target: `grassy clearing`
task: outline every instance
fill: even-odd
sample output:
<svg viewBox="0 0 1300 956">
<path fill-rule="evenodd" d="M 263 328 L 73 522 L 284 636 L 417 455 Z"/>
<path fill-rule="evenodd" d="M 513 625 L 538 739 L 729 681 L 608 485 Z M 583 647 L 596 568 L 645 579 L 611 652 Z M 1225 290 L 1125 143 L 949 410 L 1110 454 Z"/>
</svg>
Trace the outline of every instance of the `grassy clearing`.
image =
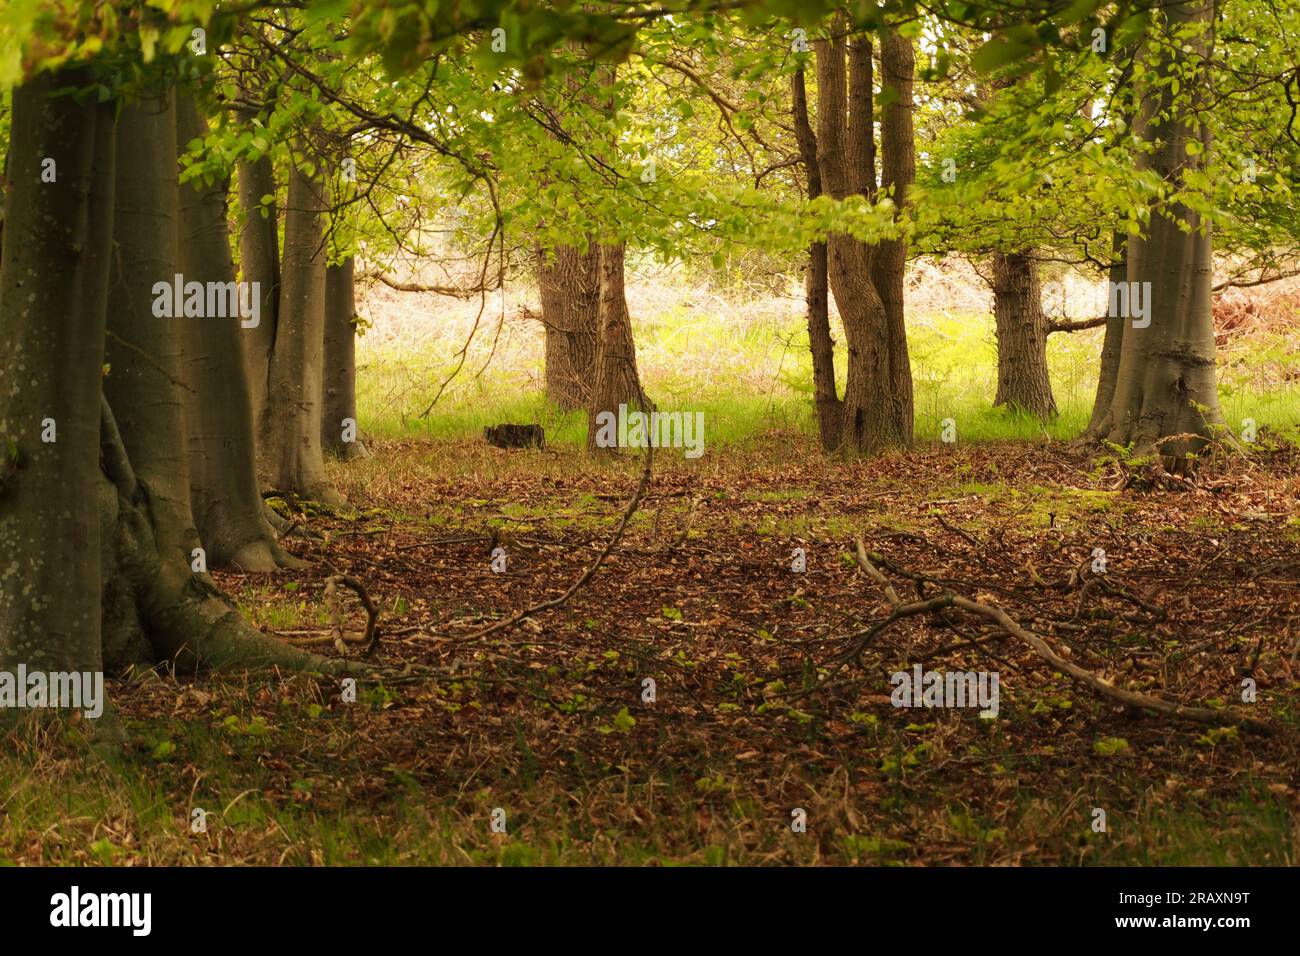
<svg viewBox="0 0 1300 956">
<path fill-rule="evenodd" d="M 585 441 L 585 416 L 558 412 L 543 399 L 540 327 L 512 310 L 530 296 L 525 288 L 501 310 L 499 304 L 482 315 L 460 302 L 427 298 L 437 317 L 405 314 L 411 303 L 379 290 L 370 306 L 385 317 L 360 343 L 359 414 L 364 429 L 379 437 L 478 438 L 483 427 L 505 421 L 542 423 L 552 444 L 577 447 Z M 633 280 L 629 291 L 640 365 L 647 390 L 661 408 L 704 411 L 707 442 L 730 447 L 770 434 L 813 434 L 811 370 L 802 300 L 797 295 L 726 299 L 696 288 L 667 285 L 655 276 Z M 1049 423 L 990 407 L 996 388 L 996 347 L 991 314 L 973 305 L 982 299 L 978 288 L 962 287 L 947 297 L 957 307 L 945 307 L 943 294 L 923 295 L 909 322 L 909 344 L 915 388 L 916 436 L 922 442 L 938 441 L 943 419 L 955 419 L 959 441 L 1070 439 L 1081 433 L 1091 413 L 1102 330 L 1053 334 L 1049 340 L 1049 364 L 1060 417 Z M 1220 349 L 1220 392 L 1225 418 L 1235 430 L 1248 418 L 1281 433 L 1295 434 L 1300 417 L 1300 357 L 1293 332 L 1284 328 L 1230 341 Z M 464 364 L 429 415 L 420 417 L 450 375 L 476 317 L 481 322 Z M 843 343 L 836 353 L 840 382 L 844 381 Z"/>
</svg>

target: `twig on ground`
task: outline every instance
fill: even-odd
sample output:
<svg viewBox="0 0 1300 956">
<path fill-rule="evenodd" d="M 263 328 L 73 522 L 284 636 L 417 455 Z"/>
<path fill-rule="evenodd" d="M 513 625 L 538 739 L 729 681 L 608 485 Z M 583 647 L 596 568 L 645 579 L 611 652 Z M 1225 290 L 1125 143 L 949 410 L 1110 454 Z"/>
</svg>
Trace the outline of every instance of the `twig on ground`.
<svg viewBox="0 0 1300 956">
<path fill-rule="evenodd" d="M 1268 722 L 1229 710 L 1217 710 L 1186 705 L 1117 687 L 1093 673 L 1060 656 L 1040 637 L 1022 627 L 1001 608 L 948 591 L 939 597 L 911 604 L 903 602 L 887 577 L 872 562 L 859 537 L 856 541 L 856 557 L 859 565 L 873 581 L 881 585 L 892 608 L 889 623 L 902 617 L 926 613 L 948 605 L 991 620 L 1007 633 L 1028 645 L 1044 660 L 1102 695 L 1132 708 L 1151 710 L 1165 715 L 1208 725 L 1236 725 L 1256 733 L 1271 734 L 1277 730 Z"/>
</svg>

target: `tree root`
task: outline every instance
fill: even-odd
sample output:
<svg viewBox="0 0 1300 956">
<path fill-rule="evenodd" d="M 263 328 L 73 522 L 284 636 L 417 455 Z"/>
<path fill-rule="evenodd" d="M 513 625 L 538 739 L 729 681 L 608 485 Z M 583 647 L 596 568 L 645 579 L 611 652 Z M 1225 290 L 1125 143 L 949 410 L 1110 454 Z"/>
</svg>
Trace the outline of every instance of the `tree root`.
<svg viewBox="0 0 1300 956">
<path fill-rule="evenodd" d="M 105 498 L 116 499 L 105 514 L 112 535 L 104 585 L 106 615 L 105 636 L 114 635 L 112 648 L 105 642 L 105 665 L 121 668 L 147 657 L 153 664 L 164 664 L 178 671 L 269 668 L 334 675 L 362 675 L 376 671 L 371 665 L 317 656 L 258 631 L 246 620 L 230 598 L 202 574 L 193 573 L 182 554 L 165 554 L 160 551 L 147 486 L 119 472 L 111 490 L 106 486 Z M 134 501 L 122 495 L 128 490 Z"/>
</svg>

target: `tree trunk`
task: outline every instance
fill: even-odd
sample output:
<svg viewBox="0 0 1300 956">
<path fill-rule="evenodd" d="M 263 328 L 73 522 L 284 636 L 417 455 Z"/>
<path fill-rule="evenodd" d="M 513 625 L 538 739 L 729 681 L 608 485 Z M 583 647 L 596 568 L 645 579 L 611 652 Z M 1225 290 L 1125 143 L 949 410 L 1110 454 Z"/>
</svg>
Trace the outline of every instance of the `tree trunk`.
<svg viewBox="0 0 1300 956">
<path fill-rule="evenodd" d="M 13 92 L 8 187 L 4 212 L 6 240 L 0 260 L 0 669 L 12 671 L 20 664 L 42 671 L 101 671 L 101 536 L 99 488 L 99 432 L 114 193 L 114 103 L 50 94 L 67 87 L 93 87 L 95 81 L 89 68 L 42 73 Z M 42 161 L 47 157 L 56 161 L 56 183 L 41 183 Z M 54 422 L 53 442 L 42 442 L 46 418 Z"/>
<path fill-rule="evenodd" d="M 914 53 L 911 40 L 889 27 L 882 36 L 880 55 L 882 76 L 881 163 L 881 191 L 892 189 L 892 198 L 900 216 L 908 201 L 908 192 L 915 179 L 915 142 L 913 116 Z M 891 444 L 910 445 L 913 439 L 914 399 L 905 321 L 904 282 L 907 257 L 906 238 L 882 241 L 872 262 L 873 276 L 885 313 L 885 338 L 888 350 L 889 381 L 887 399 Z M 869 70 L 870 49 L 868 45 L 865 54 Z"/>
<path fill-rule="evenodd" d="M 1103 435 L 1103 426 L 1109 416 L 1117 380 L 1125 326 L 1129 320 L 1124 316 L 1116 314 L 1107 316 L 1100 360 L 1097 390 L 1086 434 L 1089 438 L 1100 439 Z M 1107 273 L 1112 287 L 1127 280 L 1127 250 L 1125 234 L 1117 232 L 1112 236 L 1112 264 Z"/>
<path fill-rule="evenodd" d="M 1057 410 L 1050 383 L 1046 351 L 1050 323 L 1042 308 L 1041 293 L 1037 264 L 1030 255 L 995 252 L 992 257 L 995 324 L 998 354 L 997 390 L 994 405 L 1027 412 L 1045 420 L 1056 415 Z"/>
<path fill-rule="evenodd" d="M 169 97 L 122 108 L 118 126 L 113 268 L 108 298 L 110 344 L 105 353 L 112 370 L 105 380 L 99 443 L 108 479 L 101 482 L 102 522 L 112 532 L 104 552 L 111 556 L 103 598 L 103 644 L 105 665 L 164 661 L 180 669 L 229 665 L 302 667 L 319 661 L 250 628 L 231 601 L 193 563 L 198 540 L 192 515 L 182 389 L 204 402 L 221 399 L 198 392 L 198 382 L 181 382 L 180 330 L 185 323 L 221 321 L 211 317 L 155 316 L 152 308 L 153 284 L 176 274 L 178 197 L 176 127 Z"/>
<path fill-rule="evenodd" d="M 101 484 L 102 522 L 112 532 L 104 551 L 112 557 L 103 597 L 103 645 L 105 664 L 165 662 L 186 671 L 202 666 L 331 666 L 254 630 L 193 560 L 199 541 L 192 516 L 183 390 L 199 401 L 214 402 L 230 397 L 226 391 L 206 394 L 204 380 L 181 381 L 180 341 L 185 323 L 222 323 L 212 316 L 155 316 L 152 306 L 153 284 L 176 274 L 178 201 L 176 125 L 168 100 L 144 102 L 121 110 L 118 127 L 113 269 L 108 297 L 110 346 L 105 353 L 112 370 L 104 382 L 105 401 L 101 407 L 100 445 L 107 478 Z"/>
<path fill-rule="evenodd" d="M 907 250 L 901 240 L 872 247 L 843 233 L 828 236 L 828 276 L 844 326 L 848 358 L 842 417 L 841 449 L 860 455 L 910 443 L 912 435 L 912 387 L 902 315 L 902 270 Z M 871 196 L 876 191 L 871 103 L 872 45 L 863 37 L 849 45 L 847 68 L 845 41 L 839 37 L 816 42 L 819 95 L 817 157 L 823 186 L 833 198 L 842 199 L 855 194 Z M 882 126 L 884 185 L 893 185 L 900 206 L 912 178 L 910 41 L 886 38 L 881 52 L 887 82 L 894 82 L 897 100 L 886 109 Z"/>
<path fill-rule="evenodd" d="M 350 256 L 339 264 L 328 266 L 326 274 L 321 437 L 323 447 L 332 454 L 345 459 L 367 457 L 369 453 L 357 429 L 356 395 L 355 324 L 356 314 L 354 276 L 354 259 Z"/>
<path fill-rule="evenodd" d="M 595 370 L 595 383 L 589 408 L 587 450 L 596 452 L 597 416 L 604 410 L 617 416 L 619 404 L 638 405 L 642 394 L 637 367 L 635 349 L 624 287 L 624 243 L 600 245 L 600 321 Z"/>
<path fill-rule="evenodd" d="M 0 581 L 0 666 L 62 671 L 110 671 L 129 663 L 289 668 L 341 672 L 348 666 L 309 655 L 253 630 L 206 576 L 192 573 L 187 545 L 197 539 L 190 522 L 176 324 L 187 319 L 153 315 L 153 282 L 171 281 L 175 272 L 177 183 L 174 120 L 164 101 L 145 101 L 114 114 L 120 104 L 68 96 L 68 88 L 94 89 L 96 80 L 90 69 L 41 74 L 13 94 L 11 176 L 22 188 L 8 190 L 5 215 L 9 239 L 0 262 Z M 45 157 L 56 160 L 57 180 L 34 189 Z M 122 409 L 122 429 L 105 396 L 110 390 Z M 105 350 L 108 315 L 112 314 L 114 353 Z"/>
<path fill-rule="evenodd" d="M 587 407 L 594 381 L 600 311 L 600 249 L 592 240 L 584 253 L 574 246 L 559 246 L 548 255 L 545 250 L 538 250 L 538 280 L 545 340 L 545 381 L 548 398 L 561 409 L 570 410 Z"/>
<path fill-rule="evenodd" d="M 830 330 L 829 310 L 827 246 L 825 242 L 812 242 L 809 248 L 809 263 L 806 281 L 807 321 L 813 370 L 814 397 L 820 442 L 824 450 L 832 452 L 839 450 L 843 409 L 836 388 L 834 362 L 834 345 Z M 809 120 L 804 69 L 800 68 L 794 74 L 792 80 L 792 108 L 796 134 L 802 160 L 808 179 L 808 197 L 813 200 L 822 194 L 822 183 L 817 161 L 817 142 Z"/>
<path fill-rule="evenodd" d="M 263 196 L 275 197 L 276 189 L 273 163 L 269 154 L 252 161 L 241 161 L 238 165 L 239 203 L 244 220 L 240 235 L 240 268 L 242 281 L 258 284 L 260 295 L 260 324 L 255 328 L 245 330 L 242 339 L 256 435 L 260 433 L 266 409 L 271 357 L 275 346 L 280 288 L 280 261 L 277 208 L 274 199 L 265 207 L 260 203 Z"/>
<path fill-rule="evenodd" d="M 348 665 L 306 654 L 250 627 L 233 602 L 204 575 L 194 574 L 186 562 L 158 548 L 157 518 L 152 511 L 147 490 L 137 483 L 108 402 L 103 403 L 101 442 L 107 477 L 101 476 L 103 520 L 113 533 L 106 546 L 112 557 L 104 594 L 104 657 L 106 666 L 149 665 L 160 662 L 183 671 L 224 667 L 257 668 L 270 666 L 294 670 L 306 668 L 335 673 Z M 172 436 L 179 446 L 182 436 Z"/>
<path fill-rule="evenodd" d="M 188 458 L 183 437 L 186 433 L 182 389 L 195 400 L 214 400 L 198 394 L 194 383 L 182 380 L 181 331 L 187 323 L 207 323 L 207 317 L 186 317 L 185 301 L 172 303 L 171 315 L 156 316 L 154 283 L 170 283 L 177 272 L 178 203 L 176 129 L 173 95 L 143 100 L 122 108 L 118 121 L 113 265 L 108 302 L 108 340 L 104 354 L 110 370 L 103 387 L 139 484 L 145 488 L 163 562 L 175 556 L 188 567 L 199 541 L 192 514 Z"/>
<path fill-rule="evenodd" d="M 327 251 L 322 222 L 327 207 L 325 184 L 319 170 L 311 177 L 297 164 L 290 170 L 277 333 L 270 368 L 270 388 L 262 433 L 272 482 L 277 490 L 336 506 L 344 501 L 326 477 L 321 444 L 321 384 L 325 315 L 325 284 Z"/>
<path fill-rule="evenodd" d="M 1113 400 L 1099 430 L 1112 443 L 1132 446 L 1139 455 L 1157 451 L 1168 460 L 1185 461 L 1186 455 L 1199 449 L 1223 421 L 1217 393 L 1212 305 L 1212 247 L 1210 223 L 1183 203 L 1153 210 L 1146 236 L 1129 237 L 1127 255 L 1130 294 L 1150 282 L 1146 318 L 1131 317 L 1124 332 Z M 1186 176 L 1203 173 L 1210 148 L 1210 130 L 1202 118 L 1211 94 L 1209 60 L 1213 50 L 1213 0 L 1178 3 L 1168 0 L 1160 5 L 1166 22 L 1159 50 L 1154 53 L 1154 81 L 1147 83 L 1134 130 L 1152 150 L 1138 154 L 1138 167 L 1156 169 L 1171 188 L 1180 189 Z M 1187 58 L 1195 58 L 1196 82 L 1186 80 Z M 1198 35 L 1183 35 L 1193 23 L 1205 29 Z M 1184 77 L 1176 93 L 1169 82 L 1178 74 Z M 1179 435 L 1197 436 L 1165 441 Z"/>
<path fill-rule="evenodd" d="M 249 572 L 262 572 L 304 564 L 282 550 L 269 523 L 257 479 L 253 417 L 247 367 L 241 356 L 241 338 L 256 332 L 257 328 L 243 328 L 241 316 L 207 316 L 197 319 L 164 320 L 178 323 L 182 332 L 185 380 L 194 391 L 186 393 L 185 407 L 191 486 L 191 507 L 209 567 L 234 566 Z M 206 185 L 195 178 L 180 187 L 179 271 L 187 281 L 233 283 L 235 276 L 227 223 L 229 181 L 223 180 Z M 207 134 L 207 124 L 189 95 L 181 95 L 177 104 L 177 138 L 183 153 L 185 143 Z"/>
</svg>

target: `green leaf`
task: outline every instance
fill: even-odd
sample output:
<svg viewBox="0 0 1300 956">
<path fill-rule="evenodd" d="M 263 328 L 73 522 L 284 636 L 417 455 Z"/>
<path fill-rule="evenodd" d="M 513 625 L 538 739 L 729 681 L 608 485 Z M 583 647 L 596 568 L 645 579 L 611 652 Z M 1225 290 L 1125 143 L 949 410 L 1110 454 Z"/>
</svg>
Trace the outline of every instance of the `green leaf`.
<svg viewBox="0 0 1300 956">
<path fill-rule="evenodd" d="M 613 722 L 615 729 L 622 733 L 628 733 L 635 726 L 636 720 L 629 713 L 628 707 L 625 706 L 620 709 Z"/>
<path fill-rule="evenodd" d="M 988 74 L 1010 64 L 1019 63 L 1027 57 L 1030 51 L 1030 46 L 1022 41 L 1011 41 L 996 37 L 983 45 L 973 56 L 971 62 L 973 67 L 981 74 Z"/>
<path fill-rule="evenodd" d="M 169 740 L 163 740 L 154 747 L 151 754 L 152 758 L 156 761 L 164 761 L 170 757 L 176 750 L 175 744 Z"/>
<path fill-rule="evenodd" d="M 1129 745 L 1126 739 L 1115 737 L 1099 739 L 1094 742 L 1094 751 L 1100 756 L 1109 757 L 1128 752 Z"/>
</svg>

